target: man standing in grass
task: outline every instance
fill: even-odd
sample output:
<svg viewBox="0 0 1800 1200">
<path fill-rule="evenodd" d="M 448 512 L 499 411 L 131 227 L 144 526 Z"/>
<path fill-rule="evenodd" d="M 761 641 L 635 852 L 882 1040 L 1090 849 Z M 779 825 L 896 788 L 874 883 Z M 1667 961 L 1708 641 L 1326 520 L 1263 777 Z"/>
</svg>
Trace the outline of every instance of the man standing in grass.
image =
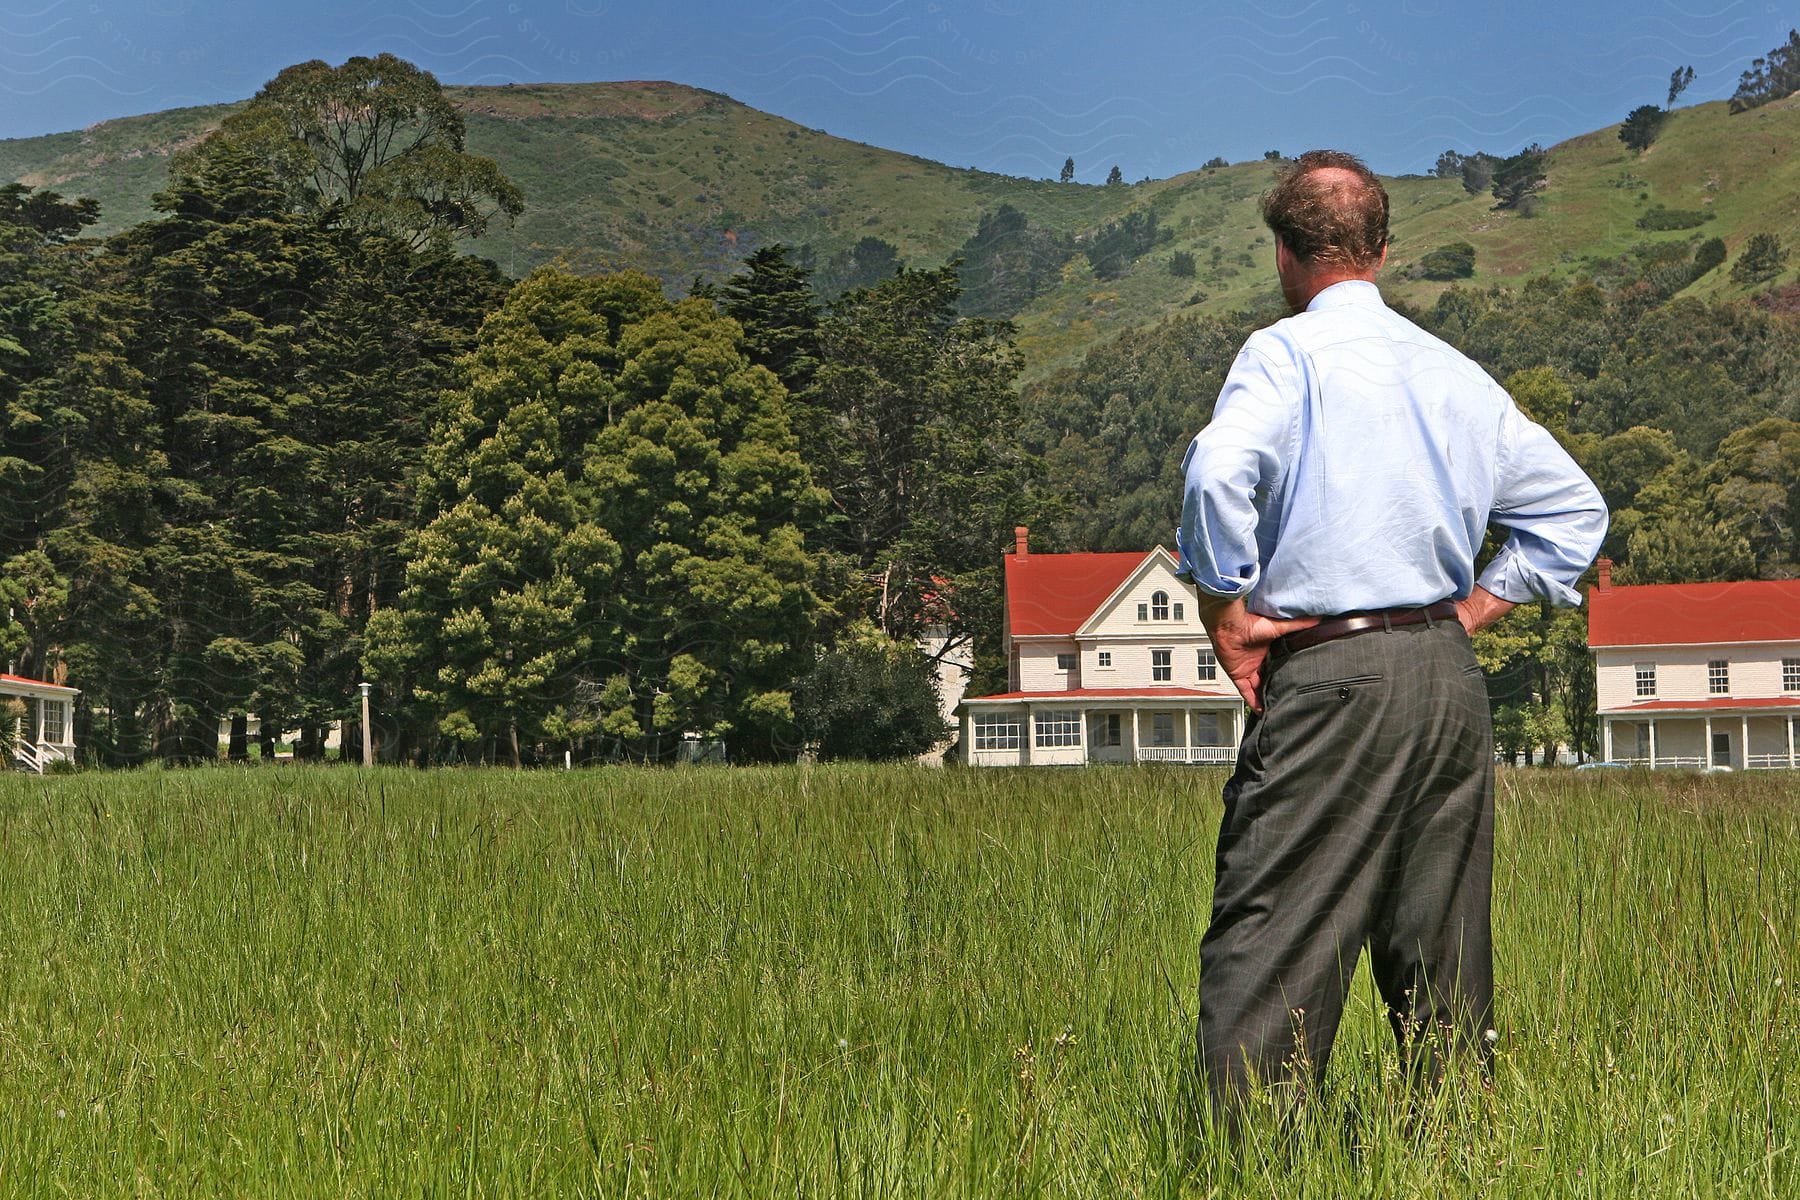
<svg viewBox="0 0 1800 1200">
<path fill-rule="evenodd" d="M 1492 734 L 1486 691 L 1467 636 L 1525 600 L 1579 605 L 1573 585 L 1598 551 L 1608 518 L 1599 492 L 1566 452 L 1476 364 L 1385 306 L 1373 280 L 1386 258 L 1389 200 L 1379 180 L 1352 155 L 1317 150 L 1299 157 L 1263 201 L 1283 293 L 1294 315 L 1250 336 L 1230 370 L 1210 422 L 1189 447 L 1178 549 L 1217 655 L 1254 713 L 1225 793 L 1211 922 L 1201 946 L 1199 1058 L 1217 1114 L 1234 1125 L 1251 1080 L 1302 1092 L 1323 1077 L 1356 961 L 1364 943 L 1405 1062 L 1426 1079 L 1441 1075 L 1445 1043 L 1484 1050 L 1491 1037 Z M 1490 521 L 1509 532 L 1504 546 L 1477 578 L 1474 559 Z"/>
</svg>

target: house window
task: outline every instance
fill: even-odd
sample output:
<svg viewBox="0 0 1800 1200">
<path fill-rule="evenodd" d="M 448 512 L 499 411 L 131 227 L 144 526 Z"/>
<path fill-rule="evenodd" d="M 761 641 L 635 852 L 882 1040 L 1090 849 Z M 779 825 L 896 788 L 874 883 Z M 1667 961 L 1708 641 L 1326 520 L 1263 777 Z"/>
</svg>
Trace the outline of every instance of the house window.
<svg viewBox="0 0 1800 1200">
<path fill-rule="evenodd" d="M 977 714 L 974 721 L 974 749 L 979 750 L 1018 750 L 1021 743 L 1021 726 L 1017 714 Z"/>
<path fill-rule="evenodd" d="M 59 745 L 65 741 L 65 706 L 62 701 L 50 700 L 40 701 L 43 714 L 43 741 Z"/>
<path fill-rule="evenodd" d="M 1056 657 L 1056 665 L 1058 670 L 1067 672 L 1076 670 L 1076 655 L 1072 653 L 1058 653 Z"/>
<path fill-rule="evenodd" d="M 1034 747 L 1058 747 L 1079 746 L 1081 742 L 1081 718 L 1078 712 L 1066 710 L 1045 710 L 1035 714 Z"/>
<path fill-rule="evenodd" d="M 1167 747 L 1175 745 L 1174 728 L 1174 714 L 1170 712 L 1157 712 L 1152 714 L 1152 746 Z"/>
<path fill-rule="evenodd" d="M 1172 678 L 1172 649 L 1153 649 L 1151 653 L 1153 682 L 1169 682 Z"/>
<path fill-rule="evenodd" d="M 1104 668 L 1110 668 L 1112 665 L 1112 655 L 1110 651 L 1097 651 L 1097 666 Z"/>
<path fill-rule="evenodd" d="M 1215 681 L 1217 677 L 1217 665 L 1216 658 L 1213 652 L 1207 649 L 1199 649 L 1197 653 L 1197 669 L 1199 681 Z"/>
<path fill-rule="evenodd" d="M 1106 747 L 1116 747 L 1122 745 L 1122 728 L 1121 715 L 1117 713 L 1110 713 L 1093 716 L 1090 726 L 1090 738 L 1093 745 Z"/>
<path fill-rule="evenodd" d="M 1656 668 L 1654 663 L 1640 663 L 1635 664 L 1634 674 L 1635 678 L 1635 694 L 1640 697 L 1656 696 Z"/>
<path fill-rule="evenodd" d="M 1782 685 L 1783 691 L 1792 692 L 1800 692 L 1800 658 L 1783 658 L 1782 663 Z"/>
<path fill-rule="evenodd" d="M 1143 622 L 1148 620 L 1149 606 L 1144 603 L 1137 604 L 1137 621 Z"/>
<path fill-rule="evenodd" d="M 1173 620 L 1179 622 L 1184 620 L 1184 606 L 1182 602 L 1177 601 L 1173 603 L 1172 610 Z"/>
<path fill-rule="evenodd" d="M 1194 728 L 1194 744 L 1198 746 L 1215 747 L 1225 745 L 1219 713 L 1213 712 L 1198 712 L 1191 715 Z"/>
<path fill-rule="evenodd" d="M 1161 590 L 1152 594 L 1150 603 L 1152 620 L 1165 621 L 1170 619 L 1170 602 L 1169 595 Z"/>
<path fill-rule="evenodd" d="M 1708 689 L 1710 694 L 1724 694 L 1730 691 L 1728 662 L 1724 660 L 1713 660 L 1708 662 Z"/>
</svg>

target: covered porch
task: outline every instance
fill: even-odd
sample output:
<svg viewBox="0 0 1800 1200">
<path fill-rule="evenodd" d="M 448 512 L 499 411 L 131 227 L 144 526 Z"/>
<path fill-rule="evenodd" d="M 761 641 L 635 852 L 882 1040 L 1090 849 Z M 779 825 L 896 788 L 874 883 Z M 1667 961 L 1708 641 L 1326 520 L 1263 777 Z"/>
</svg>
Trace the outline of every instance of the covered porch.
<svg viewBox="0 0 1800 1200">
<path fill-rule="evenodd" d="M 1756 701 L 1699 703 L 1665 702 L 1635 706 L 1628 710 L 1601 714 L 1602 753 L 1605 760 L 1646 767 L 1743 770 L 1800 769 L 1800 700 L 1760 700 Z"/>
<path fill-rule="evenodd" d="M 11 701 L 16 709 L 11 722 L 9 762 L 5 765 L 41 774 L 57 761 L 72 759 L 74 754 L 73 703 L 80 690 L 43 681 L 7 674 L 0 674 L 0 702 Z"/>
<path fill-rule="evenodd" d="M 961 721 L 966 763 L 979 766 L 1076 765 L 1143 762 L 1212 765 L 1233 764 L 1244 728 L 1244 708 L 1236 694 L 1177 688 L 1164 689 L 1080 689 L 1062 692 L 1013 693 L 963 700 Z"/>
</svg>

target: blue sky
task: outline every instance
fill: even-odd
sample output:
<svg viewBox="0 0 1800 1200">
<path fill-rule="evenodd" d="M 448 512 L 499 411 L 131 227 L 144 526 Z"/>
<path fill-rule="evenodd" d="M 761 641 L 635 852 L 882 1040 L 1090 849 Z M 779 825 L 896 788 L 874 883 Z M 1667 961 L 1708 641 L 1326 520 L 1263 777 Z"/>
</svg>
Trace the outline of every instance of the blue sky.
<svg viewBox="0 0 1800 1200">
<path fill-rule="evenodd" d="M 116 116 L 245 97 L 286 64 L 391 50 L 453 83 L 666 79 L 706 87 L 829 133 L 947 162 L 1026 176 L 1051 176 L 1073 155 L 1080 180 L 1098 183 L 1115 163 L 1130 180 L 1174 174 L 1219 154 L 1232 161 L 1326 145 L 1355 150 L 1384 172 L 1423 171 L 1443 148 L 1510 153 L 1532 140 L 1547 144 L 1618 120 L 1635 104 L 1664 101 L 1670 71 L 1685 63 L 1698 75 L 1681 103 L 1728 97 L 1748 62 L 1779 42 L 1800 17 L 1763 0 L 1560 0 L 1472 6 L 1448 0 L 1270 0 L 1234 5 L 1143 0 L 800 0 L 762 4 L 654 0 L 139 0 L 0 0 L 0 138 L 67 130 Z"/>
</svg>

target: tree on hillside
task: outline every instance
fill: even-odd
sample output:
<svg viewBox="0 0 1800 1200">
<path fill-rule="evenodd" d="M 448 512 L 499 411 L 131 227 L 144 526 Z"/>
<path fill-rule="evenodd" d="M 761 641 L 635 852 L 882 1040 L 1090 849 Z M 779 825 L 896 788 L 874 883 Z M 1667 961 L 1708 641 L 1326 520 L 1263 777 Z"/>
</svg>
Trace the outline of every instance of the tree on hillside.
<svg viewBox="0 0 1800 1200">
<path fill-rule="evenodd" d="M 1489 192 L 1492 186 L 1496 169 L 1501 161 L 1494 156 L 1481 151 L 1461 157 L 1458 168 L 1465 192 L 1471 195 L 1480 195 Z"/>
<path fill-rule="evenodd" d="M 1667 111 L 1647 103 L 1632 110 L 1621 125 L 1618 135 L 1619 139 L 1630 149 L 1641 154 L 1653 143 L 1668 115 Z"/>
<path fill-rule="evenodd" d="M 1438 156 L 1428 174 L 1438 178 L 1458 178 L 1462 172 L 1464 156 L 1452 149 L 1447 149 Z"/>
<path fill-rule="evenodd" d="M 1057 283 L 1062 265 L 1073 252 L 1069 240 L 1051 231 L 1032 227 L 1025 214 L 1007 203 L 981 214 L 976 232 L 963 244 L 956 256 L 960 263 L 958 277 L 962 291 L 958 310 L 967 315 L 1009 318 L 1023 310 L 1035 296 Z"/>
<path fill-rule="evenodd" d="M 1730 278 L 1733 283 L 1746 286 L 1767 282 L 1780 274 L 1788 257 L 1788 251 L 1783 248 L 1777 235 L 1765 232 L 1752 235 L 1747 241 L 1744 249 L 1731 271 Z"/>
<path fill-rule="evenodd" d="M 1123 180 L 1122 171 L 1116 163 L 1112 167 L 1105 181 L 1108 186 L 1123 185 Z"/>
<path fill-rule="evenodd" d="M 1751 67 L 1742 73 L 1739 83 L 1729 102 L 1729 111 L 1734 114 L 1749 110 L 1785 98 L 1800 89 L 1800 32 L 1791 29 L 1786 42 L 1769 51 L 1767 55 L 1753 60 Z"/>
<path fill-rule="evenodd" d="M 1532 214 L 1536 196 L 1546 180 L 1547 156 L 1542 147 L 1535 143 L 1505 160 L 1494 169 L 1491 191 L 1497 202 L 1496 208 L 1515 210 L 1525 217 Z"/>
<path fill-rule="evenodd" d="M 853 246 L 832 256 L 814 278 L 817 293 L 825 299 L 833 299 L 850 290 L 875 286 L 894 275 L 905 266 L 897 247 L 883 239 L 870 235 L 862 238 Z"/>
<path fill-rule="evenodd" d="M 1158 237 L 1157 217 L 1154 209 L 1140 209 L 1127 214 L 1121 221 L 1107 223 L 1089 237 L 1084 251 L 1097 278 L 1112 279 L 1124 275 L 1134 262 L 1154 247 Z"/>
<path fill-rule="evenodd" d="M 1665 107 L 1672 110 L 1678 98 L 1693 82 L 1695 78 L 1695 73 L 1692 65 L 1675 68 L 1670 78 Z"/>
<path fill-rule="evenodd" d="M 466 153 L 464 120 L 433 75 L 389 53 L 353 57 L 337 68 L 316 59 L 284 69 L 202 143 L 174 160 L 172 171 L 178 176 L 225 143 L 252 153 L 287 190 L 291 201 L 305 212 L 341 211 L 349 221 L 398 236 L 417 247 L 432 239 L 444 243 L 481 234 L 495 216 L 516 217 L 523 209 L 522 195 L 490 159 Z"/>
<path fill-rule="evenodd" d="M 1070 182 L 1074 179 L 1075 171 L 1075 164 L 1074 160 L 1071 156 L 1066 158 L 1061 170 L 1059 177 L 1059 182 L 1064 183 Z"/>
</svg>

